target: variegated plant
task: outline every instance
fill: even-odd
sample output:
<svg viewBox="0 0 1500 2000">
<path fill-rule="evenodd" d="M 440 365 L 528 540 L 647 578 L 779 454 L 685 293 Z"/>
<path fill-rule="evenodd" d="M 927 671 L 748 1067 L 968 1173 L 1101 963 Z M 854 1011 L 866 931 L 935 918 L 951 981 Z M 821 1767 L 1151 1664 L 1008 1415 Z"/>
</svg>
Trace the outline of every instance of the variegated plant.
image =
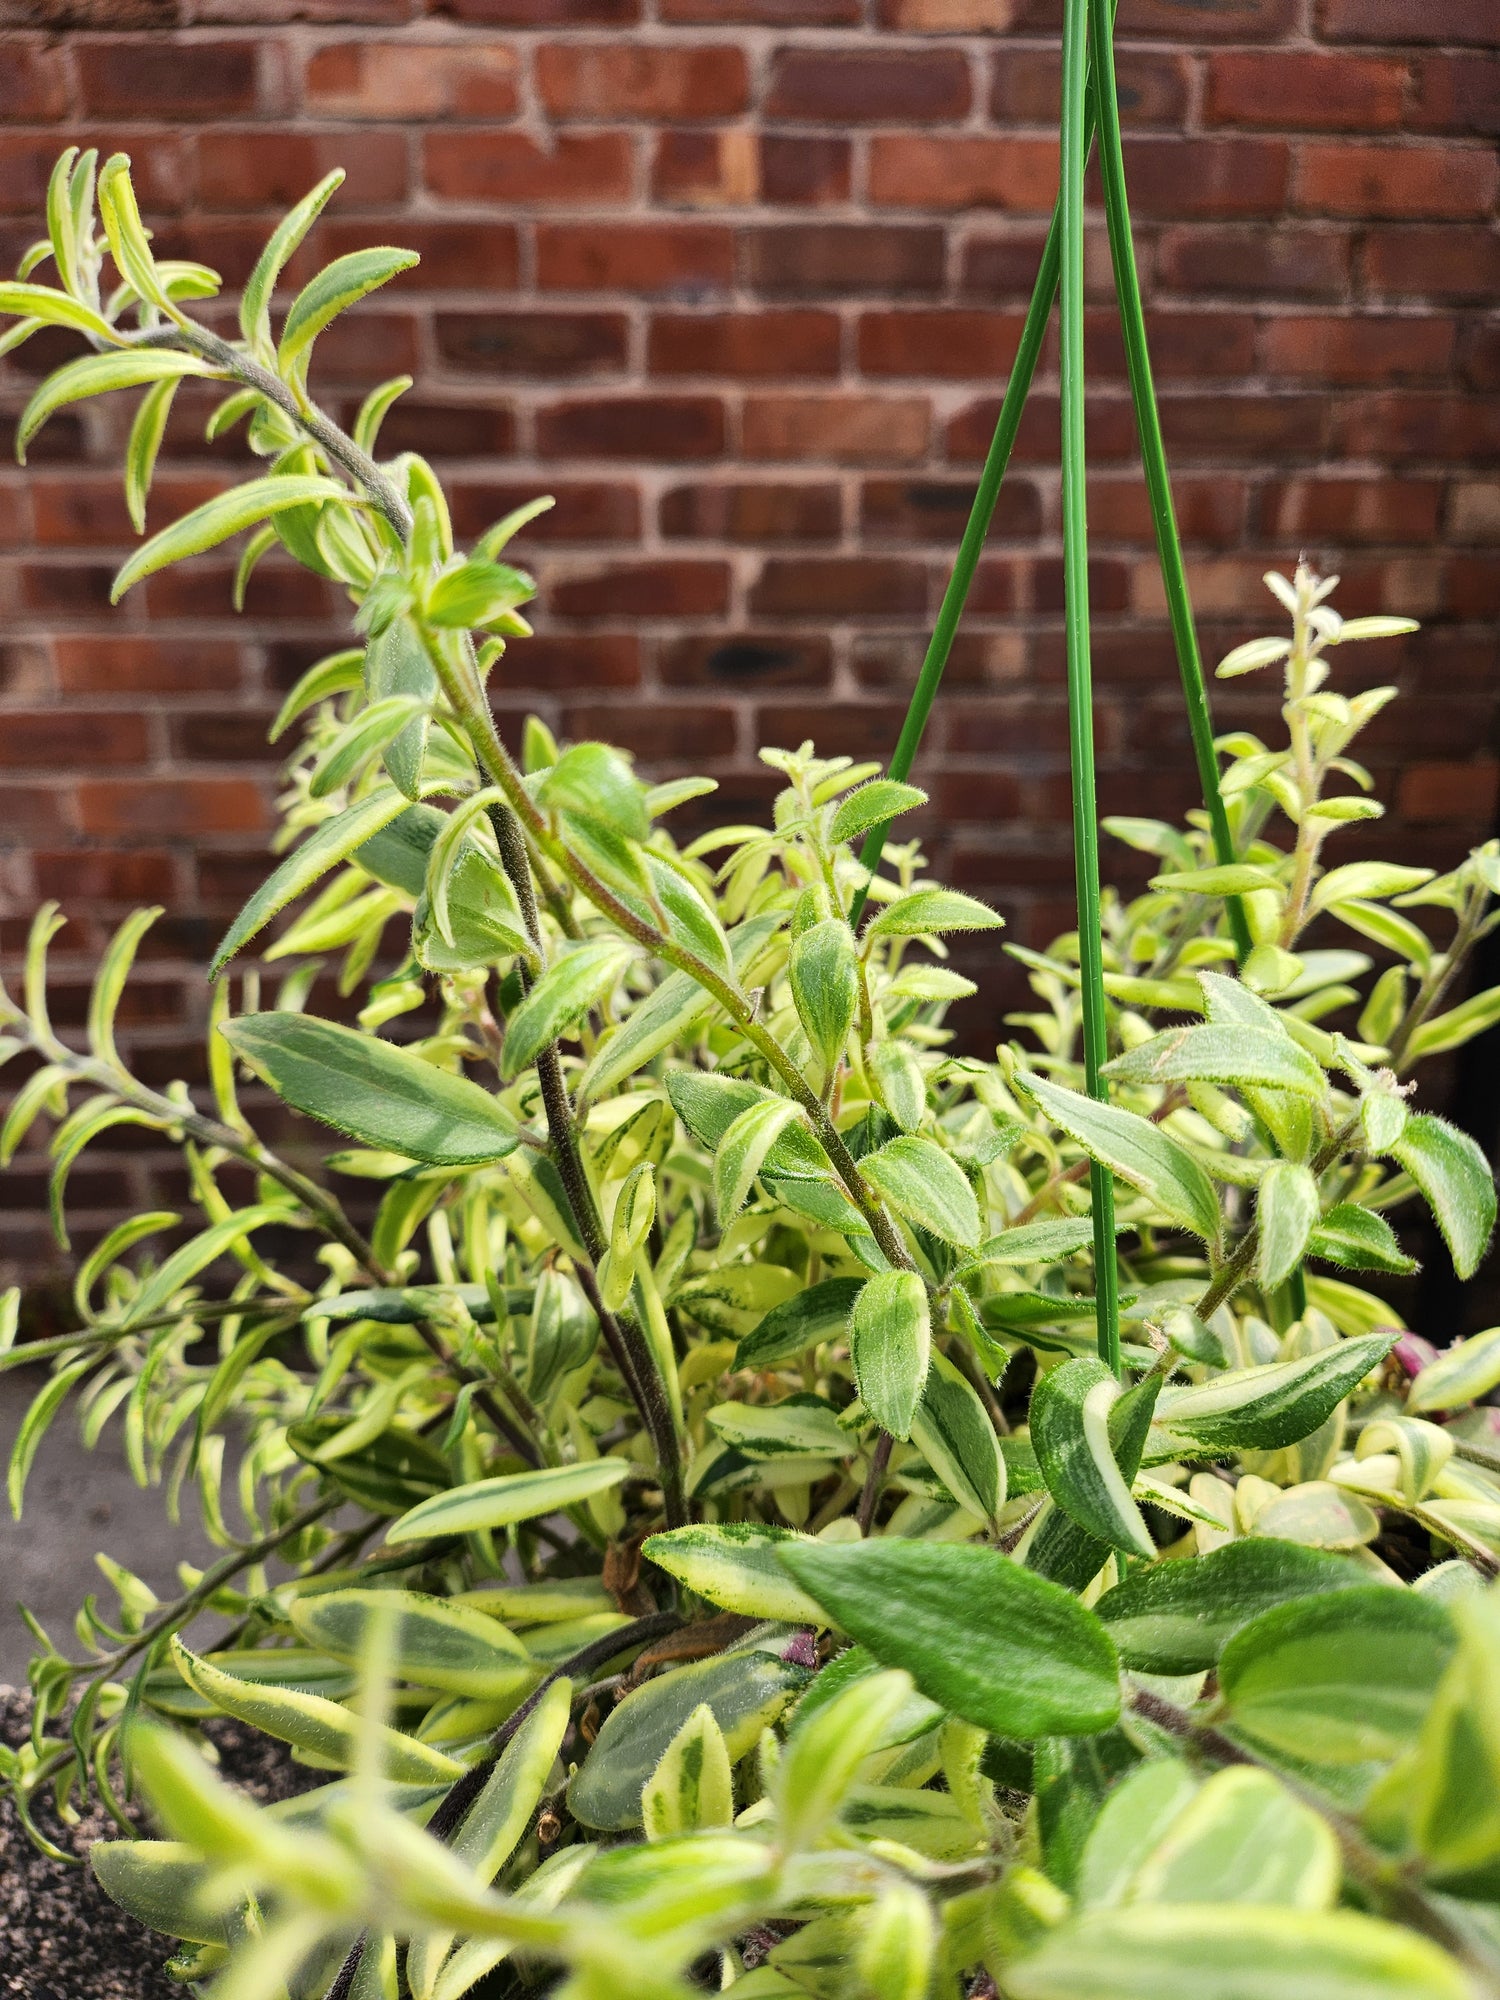
<svg viewBox="0 0 1500 2000">
<path fill-rule="evenodd" d="M 914 843 L 865 866 L 853 849 L 924 796 L 875 767 L 781 751 L 774 822 L 674 843 L 668 815 L 708 781 L 646 787 L 606 744 L 502 743 L 485 695 L 533 588 L 504 552 L 531 508 L 456 551 L 439 482 L 418 455 L 379 458 L 380 420 L 406 383 L 376 390 L 346 436 L 310 400 L 308 370 L 328 321 L 412 260 L 388 249 L 336 259 L 273 320 L 278 278 L 339 181 L 333 174 L 275 232 L 227 341 L 188 314 L 214 274 L 154 259 L 123 161 L 65 155 L 51 183 L 48 230 L 0 309 L 81 332 L 92 348 L 35 391 L 20 439 L 78 396 L 143 387 L 125 474 L 137 524 L 178 383 L 222 382 L 215 435 L 242 421 L 266 468 L 143 543 L 115 589 L 245 532 L 241 578 L 274 545 L 347 589 L 356 643 L 310 670 L 276 724 L 302 726 L 283 797 L 283 857 L 217 954 L 209 1106 L 131 1076 L 112 1024 L 149 911 L 125 924 L 101 966 L 84 1050 L 49 1025 L 44 960 L 60 915 L 41 913 L 3 1047 L 21 1072 L 0 1150 L 51 1117 L 59 1232 L 70 1167 L 95 1136 L 133 1122 L 183 1152 L 195 1213 L 132 1217 L 78 1264 L 75 1331 L 3 1357 L 53 1363 L 10 1467 L 16 1509 L 41 1435 L 71 1401 L 91 1442 L 118 1421 L 139 1478 L 194 1491 L 222 1557 L 167 1604 L 110 1561 L 117 1611 L 86 1605 L 71 1654 L 38 1631 L 34 1742 L 0 1763 L 20 1810 L 95 1788 L 122 1823 L 92 1862 L 110 1894 L 179 1944 L 174 1969 L 221 2000 L 563 1991 L 573 2000 L 1009 1994 L 1015 2000 L 1479 2000 L 1500 1978 L 1500 1502 L 1500 1332 L 1433 1351 L 1357 1276 L 1410 1270 L 1388 1217 L 1423 1198 L 1466 1276 L 1488 1245 L 1496 1197 L 1474 1142 L 1410 1101 L 1412 1068 L 1500 1018 L 1500 991 L 1457 998 L 1500 880 L 1493 847 L 1445 875 L 1329 856 L 1342 826 L 1380 811 L 1349 744 L 1391 691 L 1342 696 L 1327 681 L 1337 647 L 1409 627 L 1335 616 L 1326 581 L 1271 577 L 1292 634 L 1237 649 L 1221 673 L 1283 666 L 1287 745 L 1220 739 L 1219 824 L 1109 823 L 1163 865 L 1146 896 L 1101 907 L 1104 1064 L 1093 1076 L 1080 1037 L 1092 977 L 1076 936 L 1025 960 L 1040 1003 L 992 1063 L 951 1056 L 943 1009 L 973 988 L 944 962 L 943 936 L 999 924 L 988 908 L 929 881 Z M 263 1728 L 332 1781 L 287 1805 L 259 1811 L 218 1781 L 193 1738 L 216 1713 Z M 287 1157 L 261 1138 L 247 1077 L 342 1136 L 326 1154 L 309 1124 Z M 308 1012 L 328 953 L 357 1026 Z M 123 1802 L 135 1785 L 165 1838 L 142 1839 Z"/>
</svg>

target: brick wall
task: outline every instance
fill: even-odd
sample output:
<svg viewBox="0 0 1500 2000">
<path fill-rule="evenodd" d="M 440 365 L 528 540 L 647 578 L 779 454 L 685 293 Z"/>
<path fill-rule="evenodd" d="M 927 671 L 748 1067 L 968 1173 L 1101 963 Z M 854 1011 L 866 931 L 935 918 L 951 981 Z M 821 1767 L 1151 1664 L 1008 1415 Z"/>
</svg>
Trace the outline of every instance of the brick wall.
<svg viewBox="0 0 1500 2000">
<path fill-rule="evenodd" d="M 539 638 L 514 650 L 496 684 L 506 727 L 534 707 L 566 735 L 604 734 L 633 747 L 649 772 L 709 771 L 731 818 L 766 801 L 756 745 L 815 737 L 823 749 L 884 756 L 893 740 L 995 413 L 1055 189 L 1059 0 L 455 0 L 422 16 L 405 0 L 183 0 L 0 0 L 0 250 L 13 260 L 33 232 L 51 159 L 69 141 L 129 149 L 159 242 L 242 279 L 277 214 L 334 163 L 350 175 L 315 243 L 324 256 L 381 239 L 417 247 L 424 263 L 321 339 L 314 386 L 344 416 L 371 383 L 401 370 L 419 378 L 384 434 L 439 461 L 466 536 L 539 489 L 559 499 L 522 547 L 543 578 Z M 1407 858 L 1444 864 L 1491 830 L 1496 797 L 1494 616 L 1500 591 L 1500 238 L 1496 229 L 1500 24 L 1494 0 L 1122 0 L 1120 74 L 1158 377 L 1208 654 L 1264 626 L 1263 569 L 1306 552 L 1343 570 L 1345 611 L 1400 610 L 1428 621 L 1421 639 L 1351 659 L 1354 677 L 1399 678 L 1408 696 L 1370 732 L 1370 758 L 1395 806 L 1381 838 Z M 267 563 L 240 619 L 228 609 L 229 555 L 158 576 L 111 613 L 107 580 L 131 541 L 117 471 L 126 412 L 104 400 L 52 421 L 24 473 L 0 473 L 0 744 L 7 907 L 65 899 L 80 980 L 107 924 L 142 899 L 170 906 L 130 1004 L 135 1051 L 153 1077 L 190 1067 L 207 950 L 262 871 L 275 779 L 262 732 L 282 690 L 343 628 L 324 585 Z M 1018 939 L 1039 944 L 1070 920 L 1055 349 L 1048 352 L 919 774 L 935 793 L 929 842 L 947 879 L 997 899 Z M 1100 232 L 1093 234 L 1089 348 L 1099 757 L 1106 809 L 1175 815 L 1193 796 Z M 234 450 L 201 441 L 202 400 L 182 395 L 159 482 L 158 522 L 227 477 Z M 104 1159 L 73 1176 L 85 1208 L 152 1192 Z M 991 961 L 969 1025 L 981 1044 L 1016 997 L 1014 973 Z M 41 339 L 3 366 L 5 411 L 63 350 Z M 1218 697 L 1220 722 L 1266 725 L 1269 691 L 1241 681 Z M 0 1203 L 32 1202 L 37 1174 L 0 1181 Z"/>
</svg>

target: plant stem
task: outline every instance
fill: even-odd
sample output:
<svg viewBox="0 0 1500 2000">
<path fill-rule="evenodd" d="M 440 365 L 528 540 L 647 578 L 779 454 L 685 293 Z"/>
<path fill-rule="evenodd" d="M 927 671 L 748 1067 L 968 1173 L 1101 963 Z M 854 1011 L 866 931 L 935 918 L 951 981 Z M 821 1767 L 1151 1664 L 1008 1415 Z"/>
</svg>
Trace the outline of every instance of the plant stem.
<svg viewBox="0 0 1500 2000">
<path fill-rule="evenodd" d="M 1071 777 L 1080 959 L 1084 1063 L 1087 1094 L 1101 1102 L 1108 1097 L 1101 1071 L 1107 1055 L 1093 727 L 1088 572 L 1084 377 L 1084 177 L 1086 161 L 1087 51 L 1087 0 L 1064 0 L 1060 215 L 1061 387 L 1065 600 Z M 1099 1356 L 1116 1374 L 1121 1366 L 1112 1179 L 1107 1168 L 1093 1162 L 1091 1174 Z"/>
<path fill-rule="evenodd" d="M 893 1449 L 893 1437 L 883 1429 L 878 1436 L 857 1510 L 857 1519 L 862 1537 L 868 1537 L 872 1528 L 876 1509 Z"/>
<path fill-rule="evenodd" d="M 1155 394 L 1127 195 L 1113 45 L 1113 8 L 1110 0 L 1088 0 L 1092 41 L 1092 70 L 1107 225 L 1118 305 L 1145 478 L 1151 506 L 1159 560 L 1193 748 L 1217 862 L 1226 866 L 1236 859 L 1235 845 L 1221 791 L 1211 712 L 1175 514 L 1159 412 Z M 1225 906 L 1237 958 L 1242 964 L 1253 946 L 1241 898 L 1231 897 Z"/>
</svg>

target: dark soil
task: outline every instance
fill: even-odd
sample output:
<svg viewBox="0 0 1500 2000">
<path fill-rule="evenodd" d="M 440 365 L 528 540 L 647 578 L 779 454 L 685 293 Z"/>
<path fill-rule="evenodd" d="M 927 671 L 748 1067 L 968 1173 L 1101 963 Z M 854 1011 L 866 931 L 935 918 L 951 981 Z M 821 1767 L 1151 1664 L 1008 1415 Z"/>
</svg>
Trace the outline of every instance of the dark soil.
<svg viewBox="0 0 1500 2000">
<path fill-rule="evenodd" d="M 77 1864 L 55 1861 L 34 1848 L 8 1803 L 0 1800 L 0 2000 L 174 2000 L 181 2000 L 185 1989 L 160 1970 L 172 1949 L 171 1942 L 142 1928 L 106 1897 L 83 1860 L 94 1840 L 118 1837 L 118 1830 L 103 1809 L 90 1812 L 74 1828 L 63 1826 L 45 1803 L 36 1802 L 36 1821 L 51 1840 L 79 1857 Z M 323 1780 L 320 1776 L 290 1763 L 284 1747 L 230 1720 L 209 1725 L 223 1775 L 260 1802 L 281 1798 Z M 0 1687 L 0 1740 L 13 1745 L 24 1742 L 29 1726 L 29 1695 Z"/>
</svg>

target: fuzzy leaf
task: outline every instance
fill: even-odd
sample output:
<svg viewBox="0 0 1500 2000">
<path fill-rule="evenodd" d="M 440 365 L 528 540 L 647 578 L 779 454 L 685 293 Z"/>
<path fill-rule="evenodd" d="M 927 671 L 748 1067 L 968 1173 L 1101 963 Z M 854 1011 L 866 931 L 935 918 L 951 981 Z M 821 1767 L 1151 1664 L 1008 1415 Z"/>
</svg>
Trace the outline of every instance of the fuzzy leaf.
<svg viewBox="0 0 1500 2000">
<path fill-rule="evenodd" d="M 612 990 L 633 955 L 630 946 L 618 940 L 602 939 L 580 945 L 557 958 L 507 1021 L 502 1054 L 502 1073 L 508 1081 L 530 1065 L 545 1047 L 575 1029 L 585 1014 Z"/>
<path fill-rule="evenodd" d="M 1341 1202 L 1329 1209 L 1315 1225 L 1307 1242 L 1307 1255 L 1348 1268 L 1378 1270 L 1405 1275 L 1417 1269 L 1416 1261 L 1403 1253 L 1389 1224 L 1378 1214 L 1353 1202 Z"/>
<path fill-rule="evenodd" d="M 24 464 L 26 447 L 47 419 L 66 404 L 104 393 L 192 377 L 211 376 L 215 371 L 196 357 L 157 348 L 124 352 L 86 355 L 50 373 L 31 396 L 16 426 L 17 458 Z"/>
<path fill-rule="evenodd" d="M 894 1437 L 908 1438 L 928 1372 L 932 1336 L 926 1287 L 915 1272 L 891 1271 L 872 1277 L 859 1292 L 849 1323 L 850 1355 L 859 1392 L 872 1418 Z"/>
<path fill-rule="evenodd" d="M 1285 1032 L 1240 1025 L 1209 1025 L 1173 1029 L 1135 1047 L 1105 1066 L 1105 1075 L 1138 1084 L 1168 1084 L 1179 1081 L 1202 1081 L 1230 1087 L 1250 1086 L 1291 1091 L 1318 1100 L 1326 1094 L 1327 1084 L 1318 1063 Z"/>
<path fill-rule="evenodd" d="M 1416 1182 L 1436 1220 L 1461 1278 L 1471 1277 L 1485 1254 L 1496 1221 L 1496 1194 L 1493 1174 L 1481 1148 L 1470 1135 L 1434 1114 L 1418 1114 L 1407 1119 L 1401 1138 L 1390 1148 L 1392 1156 Z"/>
<path fill-rule="evenodd" d="M 484 1479 L 453 1488 L 424 1501 L 390 1525 L 385 1540 L 394 1543 L 487 1530 L 546 1515 L 614 1489 L 632 1470 L 626 1459 L 605 1457 L 572 1464 Z"/>
<path fill-rule="evenodd" d="M 613 747 L 593 741 L 571 746 L 535 783 L 537 802 L 547 807 L 578 813 L 602 823 L 629 840 L 644 841 L 651 832 L 642 789 L 626 759 Z"/>
<path fill-rule="evenodd" d="M 1041 1377 L 1032 1395 L 1029 1420 L 1030 1435 L 1046 1484 L 1054 1500 L 1076 1523 L 1110 1546 L 1151 1560 L 1157 1551 L 1118 1464 L 1109 1433 L 1109 1412 L 1122 1394 L 1119 1382 L 1105 1364 L 1092 1357 L 1077 1357 Z"/>
<path fill-rule="evenodd" d="M 967 1179 L 953 1159 L 930 1139 L 903 1133 L 860 1161 L 860 1171 L 874 1190 L 902 1215 L 948 1241 L 969 1249 L 977 1245 L 982 1231 L 977 1199 Z"/>
<path fill-rule="evenodd" d="M 864 1281 L 856 1278 L 825 1279 L 774 1307 L 738 1345 L 733 1364 L 735 1368 L 770 1369 L 799 1355 L 812 1345 L 842 1336 L 848 1325 L 850 1314 Z"/>
<path fill-rule="evenodd" d="M 730 1522 L 713 1525 L 691 1525 L 652 1535 L 641 1547 L 644 1555 L 698 1596 L 720 1608 L 740 1615 L 789 1623 L 816 1624 L 822 1618 L 818 1605 L 794 1583 L 775 1553 L 781 1544 L 812 1539 L 791 1530 L 763 1524 Z"/>
<path fill-rule="evenodd" d="M 798 1106 L 791 1100 L 772 1097 L 753 1103 L 732 1122 L 719 1144 L 714 1161 L 715 1206 L 721 1230 L 727 1228 L 743 1206 L 768 1154 L 785 1127 L 800 1115 Z"/>
<path fill-rule="evenodd" d="M 278 367 L 284 372 L 294 364 L 332 319 L 345 309 L 420 261 L 416 252 L 376 245 L 340 257 L 317 274 L 301 291 L 286 316 L 278 351 Z"/>
<path fill-rule="evenodd" d="M 270 476 L 237 485 L 205 502 L 151 538 L 124 563 L 112 583 L 111 602 L 116 602 L 136 583 L 166 567 L 218 545 L 287 508 L 325 501 L 353 504 L 348 489 L 333 480 L 317 476 Z"/>
<path fill-rule="evenodd" d="M 940 889 L 921 889 L 900 897 L 883 908 L 868 927 L 868 936 L 905 937 L 956 931 L 978 931 L 1003 927 L 1004 919 L 982 902 L 958 892 Z"/>
<path fill-rule="evenodd" d="M 1208 1176 L 1188 1151 L 1146 1119 L 1076 1093 L 1039 1076 L 1028 1075 L 1023 1084 L 1048 1117 L 1111 1172 L 1149 1198 L 1162 1212 L 1205 1240 L 1215 1241 L 1221 1228 L 1218 1203 Z"/>
<path fill-rule="evenodd" d="M 1156 1423 L 1170 1439 L 1194 1443 L 1215 1454 L 1248 1449 L 1279 1450 L 1311 1434 L 1391 1349 L 1399 1335 L 1393 1330 L 1343 1341 L 1310 1357 L 1222 1373 L 1200 1386 L 1164 1391 L 1157 1404 Z"/>
<path fill-rule="evenodd" d="M 1459 1409 L 1479 1400 L 1500 1385 L 1500 1328 L 1493 1328 L 1456 1343 L 1421 1370 L 1413 1382 L 1407 1398 L 1407 1409 L 1412 1412 Z"/>
<path fill-rule="evenodd" d="M 382 1612 L 392 1615 L 391 1662 L 395 1677 L 425 1687 L 491 1700 L 504 1700 L 527 1690 L 540 1675 L 521 1643 L 499 1622 L 475 1609 L 411 1591 L 349 1588 L 292 1599 L 289 1619 L 300 1636 L 319 1651 L 357 1666 L 366 1655 L 373 1619 Z"/>
<path fill-rule="evenodd" d="M 227 963 L 284 908 L 338 863 L 352 857 L 354 852 L 406 809 L 406 800 L 395 790 L 383 785 L 322 823 L 282 861 L 244 906 L 215 952 L 209 975 L 215 978 Z"/>
<path fill-rule="evenodd" d="M 242 294 L 239 316 L 241 331 L 250 347 L 270 351 L 270 302 L 279 276 L 344 178 L 341 167 L 330 172 L 282 219 L 262 252 Z"/>
<path fill-rule="evenodd" d="M 798 1018 L 826 1072 L 832 1070 L 843 1055 L 858 1005 L 858 961 L 853 935 L 844 920 L 832 917 L 811 926 L 793 941 L 787 971 Z"/>
<path fill-rule="evenodd" d="M 495 1098 L 470 1080 L 441 1070 L 406 1051 L 342 1026 L 292 1012 L 250 1015 L 223 1024 L 220 1031 L 231 1046 L 289 1105 L 376 1148 L 441 1165 L 467 1165 L 500 1159 L 518 1143 L 514 1123 Z"/>
<path fill-rule="evenodd" d="M 917 787 L 892 779 L 877 779 L 857 789 L 845 797 L 835 812 L 829 830 L 829 839 L 836 843 L 853 840 L 873 827 L 888 823 L 897 816 L 927 803 L 928 795 Z"/>
<path fill-rule="evenodd" d="M 833 1622 L 865 1646 L 884 1666 L 905 1668 L 926 1697 L 978 1728 L 1021 1742 L 1052 1735 L 1091 1734 L 1109 1727 L 1120 1710 L 1115 1651 L 1101 1623 L 1071 1593 L 1027 1571 L 993 1548 L 890 1539 L 857 1542 L 781 1548 L 777 1555 Z"/>
<path fill-rule="evenodd" d="M 1283 1283 L 1302 1260 L 1319 1211 L 1319 1192 L 1316 1178 L 1306 1166 L 1288 1160 L 1273 1160 L 1262 1175 L 1257 1191 L 1256 1216 L 1259 1232 L 1257 1271 L 1261 1284 L 1270 1290 Z"/>
<path fill-rule="evenodd" d="M 941 1352 L 933 1351 L 921 1401 L 911 1422 L 911 1438 L 953 1497 L 981 1520 L 993 1522 L 1006 1498 L 1006 1468 L 990 1416 L 969 1381 Z"/>
</svg>

